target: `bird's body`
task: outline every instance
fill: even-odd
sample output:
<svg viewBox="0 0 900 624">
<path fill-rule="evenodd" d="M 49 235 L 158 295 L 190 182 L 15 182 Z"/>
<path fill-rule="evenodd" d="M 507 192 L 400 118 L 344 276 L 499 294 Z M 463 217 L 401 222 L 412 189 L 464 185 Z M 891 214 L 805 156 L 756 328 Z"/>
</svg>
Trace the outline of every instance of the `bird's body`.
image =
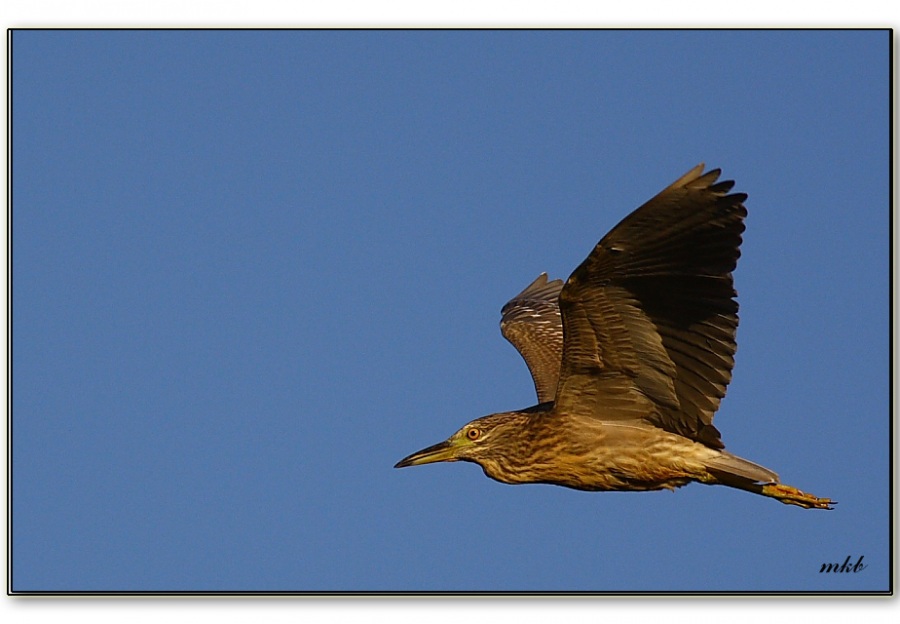
<svg viewBox="0 0 900 624">
<path fill-rule="evenodd" d="M 482 459 L 481 464 L 487 476 L 506 483 L 547 483 L 590 491 L 671 489 L 705 477 L 705 462 L 720 452 L 679 436 L 631 423 L 605 422 L 599 419 L 566 417 L 547 410 L 541 411 L 504 413 L 491 416 L 504 421 L 510 453 L 497 453 Z M 504 434 L 501 426 L 493 431 L 494 435 Z M 488 423 L 482 419 L 478 424 L 482 427 Z"/>
<path fill-rule="evenodd" d="M 505 483 L 546 483 L 592 491 L 673 489 L 693 481 L 731 486 L 808 508 L 830 508 L 831 502 L 780 483 L 776 473 L 725 451 L 712 419 L 730 381 L 734 358 L 738 308 L 731 273 L 737 263 L 745 215 L 744 194 L 728 194 L 734 182 L 717 182 L 718 169 L 704 174 L 700 164 L 627 217 L 604 238 L 564 284 L 543 274 L 502 308 L 501 332 L 523 355 L 534 380 L 539 404 L 525 410 L 488 415 L 470 422 L 447 440 L 402 459 L 397 467 L 444 461 L 474 461 L 489 477 Z"/>
</svg>

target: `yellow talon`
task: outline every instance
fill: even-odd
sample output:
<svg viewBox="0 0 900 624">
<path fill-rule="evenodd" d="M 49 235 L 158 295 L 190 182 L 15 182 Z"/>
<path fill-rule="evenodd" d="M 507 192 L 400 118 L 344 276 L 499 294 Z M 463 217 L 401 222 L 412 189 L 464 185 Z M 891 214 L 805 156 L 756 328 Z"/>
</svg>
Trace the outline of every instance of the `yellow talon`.
<svg viewBox="0 0 900 624">
<path fill-rule="evenodd" d="M 761 494 L 778 499 L 781 503 L 800 506 L 804 508 L 831 509 L 836 502 L 826 498 L 820 498 L 802 491 L 794 487 L 783 484 L 772 484 L 763 486 Z"/>
</svg>

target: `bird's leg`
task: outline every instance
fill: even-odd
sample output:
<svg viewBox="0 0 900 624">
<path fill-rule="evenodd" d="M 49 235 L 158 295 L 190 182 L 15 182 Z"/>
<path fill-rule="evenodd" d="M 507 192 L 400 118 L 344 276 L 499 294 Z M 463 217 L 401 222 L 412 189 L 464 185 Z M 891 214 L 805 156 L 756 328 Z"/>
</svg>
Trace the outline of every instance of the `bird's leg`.
<svg viewBox="0 0 900 624">
<path fill-rule="evenodd" d="M 775 498 L 785 504 L 797 505 L 805 508 L 828 509 L 833 509 L 832 505 L 837 503 L 827 498 L 819 498 L 813 495 L 803 492 L 796 488 L 784 484 L 777 483 L 762 486 L 761 494 Z"/>
</svg>

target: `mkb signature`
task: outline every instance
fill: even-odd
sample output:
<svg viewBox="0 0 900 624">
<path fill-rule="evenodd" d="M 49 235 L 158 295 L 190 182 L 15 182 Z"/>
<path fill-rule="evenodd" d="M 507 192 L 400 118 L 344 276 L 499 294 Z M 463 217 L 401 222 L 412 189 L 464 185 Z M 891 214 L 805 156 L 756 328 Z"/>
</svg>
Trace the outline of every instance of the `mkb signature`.
<svg viewBox="0 0 900 624">
<path fill-rule="evenodd" d="M 842 564 L 832 563 L 823 563 L 819 572 L 822 573 L 830 572 L 841 573 L 856 573 L 861 571 L 867 567 L 867 565 L 863 563 L 863 556 L 859 557 L 855 564 L 851 564 L 851 556 L 847 556 L 846 560 Z"/>
</svg>

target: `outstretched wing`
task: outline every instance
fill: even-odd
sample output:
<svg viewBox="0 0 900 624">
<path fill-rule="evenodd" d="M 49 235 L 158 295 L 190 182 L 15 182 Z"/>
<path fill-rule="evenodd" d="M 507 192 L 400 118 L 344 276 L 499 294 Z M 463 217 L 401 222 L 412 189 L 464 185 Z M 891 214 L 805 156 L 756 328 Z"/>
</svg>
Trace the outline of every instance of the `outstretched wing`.
<svg viewBox="0 0 900 624">
<path fill-rule="evenodd" d="M 563 345 L 563 331 L 558 302 L 558 297 L 564 283 L 560 279 L 549 281 L 547 274 L 543 273 L 523 291 L 502 307 L 501 333 L 522 355 L 532 375 L 539 403 L 551 402 L 556 395 Z"/>
<path fill-rule="evenodd" d="M 563 356 L 555 408 L 557 412 L 590 415 L 607 420 L 645 419 L 662 428 L 718 448 L 723 446 L 711 422 L 729 383 L 734 360 L 738 306 L 731 273 L 736 266 L 746 213 L 744 193 L 729 194 L 733 181 L 717 182 L 719 169 L 704 173 L 700 164 L 628 216 L 606 235 L 565 283 L 559 298 L 564 330 Z"/>
</svg>

